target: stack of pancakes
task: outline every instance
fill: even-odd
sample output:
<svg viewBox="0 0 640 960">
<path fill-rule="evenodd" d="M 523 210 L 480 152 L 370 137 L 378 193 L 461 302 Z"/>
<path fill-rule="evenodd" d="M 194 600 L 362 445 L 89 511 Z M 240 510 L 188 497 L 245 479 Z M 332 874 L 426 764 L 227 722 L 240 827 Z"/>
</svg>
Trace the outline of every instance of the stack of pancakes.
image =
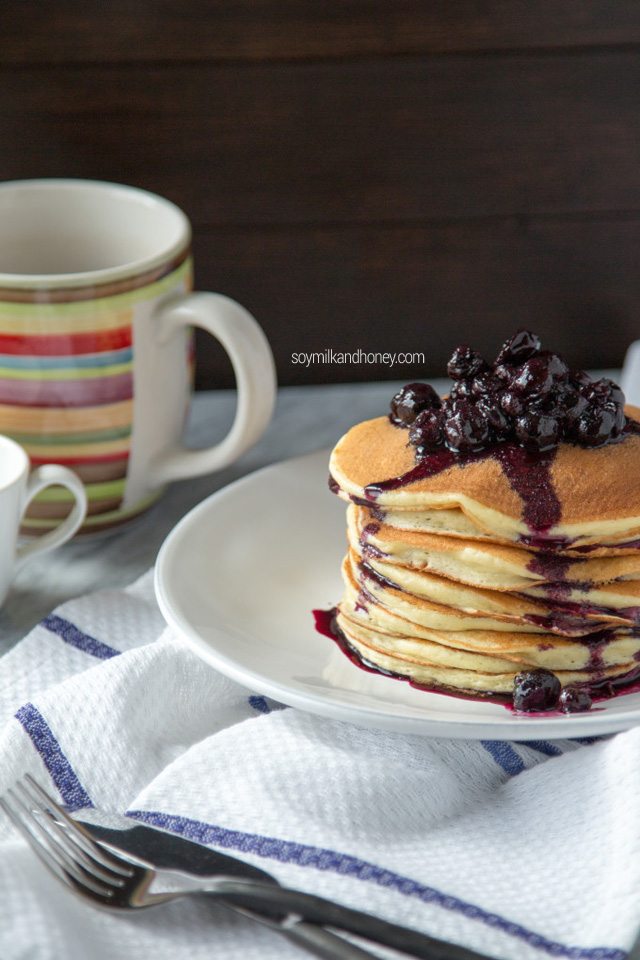
<svg viewBox="0 0 640 960">
<path fill-rule="evenodd" d="M 454 463 L 434 475 L 376 489 L 379 482 L 406 475 L 416 466 L 415 449 L 407 444 L 407 432 L 382 417 L 356 425 L 337 444 L 329 461 L 333 489 L 348 502 L 348 551 L 343 564 L 344 592 L 335 621 L 348 645 L 366 665 L 410 680 L 416 685 L 474 696 L 510 699 L 517 673 L 542 667 L 556 674 L 563 687 L 577 684 L 605 696 L 636 679 L 640 671 L 640 435 L 631 433 L 619 442 L 593 449 L 562 443 L 549 461 L 548 479 L 560 508 L 558 521 L 548 530 L 532 530 L 525 521 L 526 505 L 497 458 L 489 456 Z M 532 486 L 527 495 L 532 499 L 549 494 Z M 627 416 L 640 421 L 640 409 L 626 408 Z"/>
</svg>

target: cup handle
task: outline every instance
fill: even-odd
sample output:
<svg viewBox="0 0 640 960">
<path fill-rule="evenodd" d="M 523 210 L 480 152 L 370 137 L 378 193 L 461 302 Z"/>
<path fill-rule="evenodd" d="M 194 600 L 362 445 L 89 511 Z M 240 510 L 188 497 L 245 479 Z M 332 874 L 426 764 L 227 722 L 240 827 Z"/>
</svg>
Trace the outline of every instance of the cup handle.
<svg viewBox="0 0 640 960">
<path fill-rule="evenodd" d="M 178 443 L 161 454 L 152 463 L 153 480 L 159 484 L 209 473 L 221 469 L 235 460 L 261 436 L 270 420 L 275 402 L 277 384 L 274 360 L 267 338 L 253 316 L 237 302 L 220 294 L 197 292 L 180 296 L 162 305 L 156 318 L 160 342 L 167 342 L 178 330 L 195 325 L 207 331 L 221 343 L 231 359 L 237 383 L 237 403 L 234 421 L 226 437 L 216 445 L 200 450 L 191 450 Z"/>
<path fill-rule="evenodd" d="M 20 565 L 35 555 L 54 549 L 69 540 L 76 532 L 84 521 L 87 510 L 87 497 L 83 483 L 74 472 L 62 466 L 53 464 L 45 464 L 33 470 L 27 483 L 25 498 L 20 518 L 23 518 L 30 503 L 37 494 L 48 486 L 60 485 L 68 489 L 74 496 L 74 505 L 70 514 L 53 530 L 41 537 L 19 547 L 16 554 L 16 563 Z"/>
</svg>

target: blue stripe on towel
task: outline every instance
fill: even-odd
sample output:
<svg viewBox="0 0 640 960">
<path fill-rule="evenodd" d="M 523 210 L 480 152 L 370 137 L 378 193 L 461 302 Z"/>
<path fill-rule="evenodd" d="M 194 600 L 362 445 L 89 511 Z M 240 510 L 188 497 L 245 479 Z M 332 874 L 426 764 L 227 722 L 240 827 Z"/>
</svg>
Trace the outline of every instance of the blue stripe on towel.
<svg viewBox="0 0 640 960">
<path fill-rule="evenodd" d="M 64 642 L 100 659 L 108 659 L 120 654 L 120 651 L 105 644 L 88 634 L 82 632 L 70 622 L 57 615 L 52 614 L 41 621 L 41 625 L 61 638 Z"/>
<path fill-rule="evenodd" d="M 482 740 L 481 743 L 484 748 L 493 758 L 498 765 L 510 776 L 516 776 L 526 769 L 525 765 L 521 757 L 510 743 L 505 741 Z"/>
<path fill-rule="evenodd" d="M 251 707 L 259 713 L 264 714 L 268 714 L 272 712 L 264 696 L 252 695 L 248 697 L 248 702 Z"/>
<path fill-rule="evenodd" d="M 166 829 L 200 843 L 210 844 L 279 861 L 330 872 L 375 884 L 440 907 L 491 927 L 554 957 L 565 957 L 571 960 L 625 960 L 628 952 L 616 947 L 600 947 L 582 948 L 551 940 L 513 921 L 468 902 L 359 858 L 332 850 L 261 835 L 242 832 L 178 816 L 149 811 L 127 811 L 127 817 Z M 66 805 L 72 810 L 94 806 L 80 782 L 47 723 L 33 704 L 25 704 L 16 715 L 44 762 Z M 485 747 L 499 745 L 501 741 L 484 741 Z"/>
<path fill-rule="evenodd" d="M 527 747 L 543 754 L 549 757 L 555 757 L 563 755 L 562 749 L 555 744 L 549 741 L 537 740 L 533 740 L 529 741 L 515 741 L 521 746 Z"/>
<path fill-rule="evenodd" d="M 26 732 L 43 761 L 66 806 L 72 811 L 93 806 L 91 799 L 84 789 L 66 757 L 53 733 L 44 718 L 33 704 L 27 703 L 18 710 L 15 716 Z"/>
<path fill-rule="evenodd" d="M 492 912 L 369 862 L 336 851 L 260 835 L 241 832 L 183 817 L 149 811 L 127 811 L 127 816 L 151 825 L 166 829 L 199 843 L 210 844 L 279 861 L 330 872 L 374 883 L 400 893 L 463 915 L 505 933 L 553 956 L 567 957 L 571 960 L 623 960 L 627 955 L 623 949 L 602 947 L 582 948 L 559 943 Z"/>
</svg>

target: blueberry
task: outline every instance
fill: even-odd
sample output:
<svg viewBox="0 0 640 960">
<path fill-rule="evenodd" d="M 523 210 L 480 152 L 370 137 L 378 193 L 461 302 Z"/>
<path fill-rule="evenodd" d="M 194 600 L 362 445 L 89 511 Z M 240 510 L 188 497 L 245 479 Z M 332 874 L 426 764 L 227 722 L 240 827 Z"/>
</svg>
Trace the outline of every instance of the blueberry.
<svg viewBox="0 0 640 960">
<path fill-rule="evenodd" d="M 557 708 L 561 692 L 561 685 L 557 675 L 547 670 L 540 668 L 522 672 L 515 676 L 513 695 L 513 705 L 516 710 L 526 712 L 538 712 L 550 710 Z"/>
<path fill-rule="evenodd" d="M 444 416 L 442 410 L 423 410 L 416 418 L 410 428 L 409 433 L 409 442 L 420 449 L 425 450 L 436 447 L 442 443 L 443 437 L 443 430 Z"/>
<path fill-rule="evenodd" d="M 472 396 L 472 381 L 468 380 L 458 380 L 453 383 L 449 392 L 449 396 L 452 400 L 456 400 L 468 398 Z"/>
<path fill-rule="evenodd" d="M 616 405 L 606 403 L 598 406 L 591 405 L 578 417 L 571 429 L 571 438 L 580 445 L 593 447 L 605 444 L 611 437 L 616 435 L 616 429 L 619 422 L 619 416 Z"/>
<path fill-rule="evenodd" d="M 574 370 L 571 375 L 571 383 L 579 389 L 592 385 L 593 381 L 590 375 L 585 370 Z"/>
<path fill-rule="evenodd" d="M 551 415 L 531 410 L 516 419 L 515 424 L 515 435 L 520 444 L 527 449 L 541 452 L 552 449 L 559 443 L 561 431 L 559 418 Z"/>
<path fill-rule="evenodd" d="M 512 384 L 513 390 L 521 396 L 542 396 L 550 392 L 555 383 L 567 380 L 570 372 L 566 363 L 560 356 L 545 351 L 525 362 L 519 369 Z"/>
<path fill-rule="evenodd" d="M 613 403 L 612 405 L 615 409 L 615 417 L 616 417 L 613 436 L 618 436 L 623 431 L 627 424 L 627 419 L 624 411 L 624 407 L 621 405 Z"/>
<path fill-rule="evenodd" d="M 522 414 L 525 409 L 525 404 L 521 398 L 511 390 L 505 390 L 500 397 L 500 405 L 503 411 L 510 416 L 516 417 Z"/>
<path fill-rule="evenodd" d="M 562 689 L 560 696 L 560 707 L 562 711 L 566 713 L 583 712 L 589 710 L 592 705 L 592 700 L 589 692 L 585 687 L 572 686 L 568 686 Z"/>
<path fill-rule="evenodd" d="M 620 387 L 613 381 L 608 378 L 601 378 L 600 380 L 594 381 L 584 387 L 583 394 L 588 401 L 611 401 L 624 407 L 625 399 L 624 394 Z"/>
<path fill-rule="evenodd" d="M 496 364 L 493 369 L 493 376 L 505 387 L 509 387 L 514 378 L 514 367 L 507 364 Z"/>
<path fill-rule="evenodd" d="M 587 401 L 575 387 L 567 383 L 560 386 L 556 395 L 558 408 L 564 412 L 566 418 L 570 421 L 574 421 L 583 413 L 587 406 Z"/>
<path fill-rule="evenodd" d="M 475 376 L 471 383 L 471 391 L 474 397 L 481 397 L 486 395 L 495 393 L 500 385 L 495 379 L 489 371 L 484 371 Z"/>
<path fill-rule="evenodd" d="M 526 330 L 520 330 L 515 334 L 504 342 L 496 358 L 495 364 L 498 365 L 508 363 L 521 363 L 539 353 L 541 349 L 541 342 L 539 337 L 535 334 Z"/>
<path fill-rule="evenodd" d="M 453 452 L 465 454 L 480 451 L 486 447 L 490 438 L 490 428 L 486 418 L 478 407 L 469 401 L 463 400 L 454 403 L 445 421 L 444 430 L 446 446 Z"/>
<path fill-rule="evenodd" d="M 447 365 L 447 372 L 452 379 L 457 380 L 472 378 L 485 369 L 487 365 L 481 356 L 467 345 L 461 345 L 455 349 Z"/>
<path fill-rule="evenodd" d="M 481 397 L 477 402 L 477 406 L 490 425 L 494 438 L 498 441 L 503 441 L 511 438 L 511 424 L 509 419 L 500 407 L 498 396 L 494 394 Z"/>
<path fill-rule="evenodd" d="M 544 358 L 534 357 L 523 364 L 518 370 L 511 384 L 512 390 L 521 396 L 539 396 L 549 391 L 554 382 Z"/>
<path fill-rule="evenodd" d="M 391 422 L 399 426 L 409 426 L 421 411 L 428 409 L 438 409 L 441 405 L 441 399 L 431 385 L 419 382 L 415 382 L 405 385 L 391 400 L 389 418 Z"/>
</svg>

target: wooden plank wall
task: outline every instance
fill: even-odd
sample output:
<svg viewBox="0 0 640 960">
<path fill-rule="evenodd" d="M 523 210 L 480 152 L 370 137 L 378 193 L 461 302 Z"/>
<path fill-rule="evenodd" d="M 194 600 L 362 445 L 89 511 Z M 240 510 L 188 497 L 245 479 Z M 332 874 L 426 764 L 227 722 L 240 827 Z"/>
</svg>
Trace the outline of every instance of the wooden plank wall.
<svg viewBox="0 0 640 960">
<path fill-rule="evenodd" d="M 619 365 L 627 342 L 640 336 L 640 6 L 630 0 L 458 0 L 224 0 L 71 2 L 48 5 L 25 0 L 0 7 L 0 179 L 42 176 L 77 176 L 129 182 L 166 195 L 187 210 L 194 224 L 197 286 L 234 295 L 258 316 L 272 342 L 282 383 L 404 378 L 440 373 L 453 344 L 468 338 L 489 354 L 513 327 L 531 324 L 579 365 Z M 426 367 L 294 366 L 290 353 L 328 348 L 426 352 Z M 231 372 L 221 350 L 204 337 L 198 340 L 198 384 L 206 387 L 230 384 Z"/>
</svg>

